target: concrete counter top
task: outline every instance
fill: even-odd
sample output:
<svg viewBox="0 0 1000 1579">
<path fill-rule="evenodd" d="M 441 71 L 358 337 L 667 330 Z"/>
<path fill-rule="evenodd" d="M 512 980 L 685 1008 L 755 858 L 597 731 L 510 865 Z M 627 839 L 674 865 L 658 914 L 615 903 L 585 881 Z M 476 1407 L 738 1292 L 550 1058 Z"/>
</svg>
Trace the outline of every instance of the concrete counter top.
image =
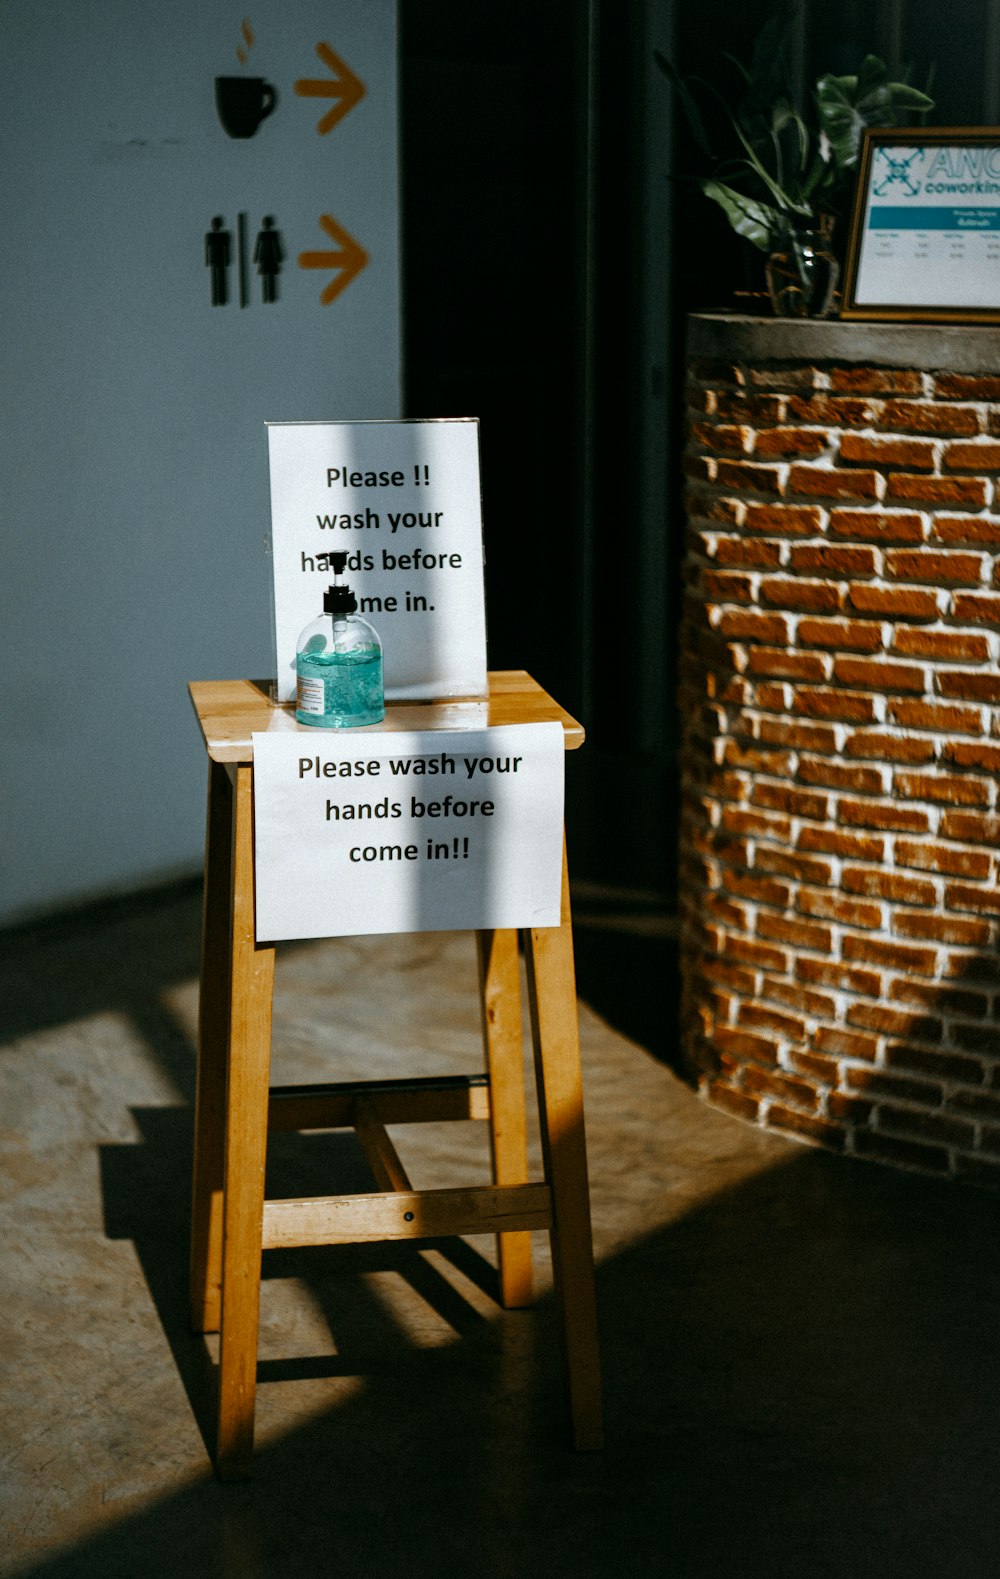
<svg viewBox="0 0 1000 1579">
<path fill-rule="evenodd" d="M 722 312 L 689 314 L 687 343 L 688 355 L 752 362 L 853 363 L 977 374 L 1000 373 L 1000 327 L 977 325 L 874 323 L 839 320 L 773 318 Z"/>
</svg>

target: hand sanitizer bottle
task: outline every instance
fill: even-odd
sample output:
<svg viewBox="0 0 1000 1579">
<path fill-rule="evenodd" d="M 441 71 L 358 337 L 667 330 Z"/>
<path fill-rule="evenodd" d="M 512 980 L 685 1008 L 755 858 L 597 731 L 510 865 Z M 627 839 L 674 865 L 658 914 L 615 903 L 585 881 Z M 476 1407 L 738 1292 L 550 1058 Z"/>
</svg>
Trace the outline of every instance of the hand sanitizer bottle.
<svg viewBox="0 0 1000 1579">
<path fill-rule="evenodd" d="M 377 723 L 385 717 L 382 647 L 378 634 L 368 622 L 357 615 L 356 595 L 342 580 L 348 553 L 336 551 L 329 556 L 335 580 L 323 597 L 324 614 L 308 625 L 299 638 L 296 657 L 297 689 L 296 720 L 302 724 L 325 728 L 343 728 Z"/>
</svg>

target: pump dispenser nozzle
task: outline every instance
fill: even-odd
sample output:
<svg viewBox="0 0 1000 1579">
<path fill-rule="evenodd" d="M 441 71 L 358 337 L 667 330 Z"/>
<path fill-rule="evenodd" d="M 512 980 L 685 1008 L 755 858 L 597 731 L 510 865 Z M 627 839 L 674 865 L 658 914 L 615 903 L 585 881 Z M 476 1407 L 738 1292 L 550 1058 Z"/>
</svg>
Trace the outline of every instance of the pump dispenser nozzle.
<svg viewBox="0 0 1000 1579">
<path fill-rule="evenodd" d="M 330 563 L 334 571 L 335 581 L 324 595 L 323 604 L 324 612 L 341 616 L 354 613 L 357 609 L 357 600 L 353 591 L 340 580 L 346 567 L 347 553 L 339 550 L 330 555 Z"/>
</svg>

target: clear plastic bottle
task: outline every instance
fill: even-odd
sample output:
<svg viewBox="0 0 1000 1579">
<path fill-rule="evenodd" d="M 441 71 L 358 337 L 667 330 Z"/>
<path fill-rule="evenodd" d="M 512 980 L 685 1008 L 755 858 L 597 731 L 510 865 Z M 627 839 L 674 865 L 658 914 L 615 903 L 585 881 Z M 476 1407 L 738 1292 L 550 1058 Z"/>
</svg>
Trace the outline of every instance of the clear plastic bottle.
<svg viewBox="0 0 1000 1579">
<path fill-rule="evenodd" d="M 343 728 L 377 723 L 385 717 L 382 646 L 375 628 L 357 614 L 357 600 L 352 590 L 342 581 L 347 559 L 346 551 L 329 555 L 335 580 L 323 597 L 324 614 L 309 624 L 299 638 L 296 657 L 297 689 L 296 720 L 302 724 L 325 728 Z"/>
</svg>

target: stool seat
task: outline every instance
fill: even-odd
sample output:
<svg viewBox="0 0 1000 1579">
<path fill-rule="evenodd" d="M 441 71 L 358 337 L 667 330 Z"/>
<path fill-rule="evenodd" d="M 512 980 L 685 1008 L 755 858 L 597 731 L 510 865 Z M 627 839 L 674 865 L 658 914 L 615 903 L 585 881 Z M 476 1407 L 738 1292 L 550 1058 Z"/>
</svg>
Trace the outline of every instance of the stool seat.
<svg viewBox="0 0 1000 1579">
<path fill-rule="evenodd" d="M 477 931 L 485 1073 L 273 1087 L 269 1084 L 274 944 L 257 944 L 254 925 L 253 732 L 303 729 L 291 709 L 273 704 L 266 681 L 192 682 L 190 690 L 209 761 L 191 1238 L 191 1320 L 195 1332 L 220 1332 L 215 1468 L 222 1479 L 246 1478 L 252 1461 L 262 1251 L 268 1249 L 488 1233 L 497 1235 L 500 1299 L 508 1309 L 531 1302 L 531 1230 L 548 1230 L 562 1331 L 574 1446 L 588 1450 L 601 1445 L 601 1403 L 590 1217 L 568 877 L 564 850 L 560 925 L 522 931 L 544 1177 L 529 1177 L 521 1028 L 521 978 L 516 931 Z M 371 1192 L 297 1199 L 266 1199 L 264 1184 L 268 1132 L 353 1127 L 377 1187 Z M 488 698 L 388 704 L 382 730 L 471 727 L 556 720 L 562 724 L 567 750 L 583 743 L 582 727 L 522 670 L 491 673 Z M 493 1183 L 462 1188 L 414 1190 L 386 1125 L 476 1118 L 489 1124 Z"/>
</svg>

